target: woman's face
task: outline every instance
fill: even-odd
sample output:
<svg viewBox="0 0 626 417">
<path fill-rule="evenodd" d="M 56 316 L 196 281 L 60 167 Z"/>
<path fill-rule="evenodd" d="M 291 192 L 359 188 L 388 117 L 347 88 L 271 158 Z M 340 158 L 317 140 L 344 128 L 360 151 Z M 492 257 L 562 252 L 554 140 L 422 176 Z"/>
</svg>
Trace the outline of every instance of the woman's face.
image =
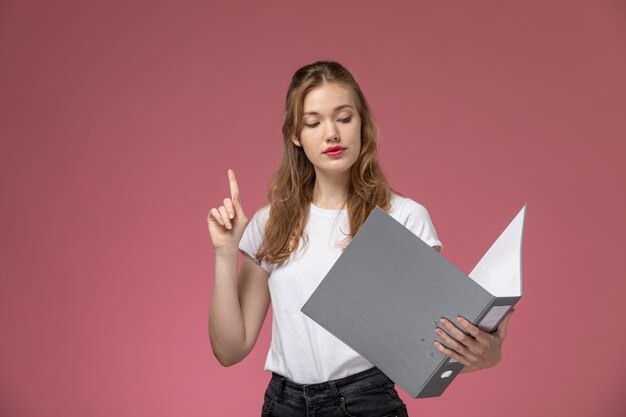
<svg viewBox="0 0 626 417">
<path fill-rule="evenodd" d="M 326 83 L 308 92 L 304 99 L 303 112 L 303 121 L 304 125 L 300 135 L 300 140 L 292 139 L 294 145 L 302 147 L 308 159 L 314 166 L 317 173 L 335 174 L 348 171 L 358 158 L 361 147 L 361 120 L 357 112 L 351 89 L 335 83 Z M 340 152 L 327 153 L 328 148 L 338 146 L 344 149 Z"/>
</svg>

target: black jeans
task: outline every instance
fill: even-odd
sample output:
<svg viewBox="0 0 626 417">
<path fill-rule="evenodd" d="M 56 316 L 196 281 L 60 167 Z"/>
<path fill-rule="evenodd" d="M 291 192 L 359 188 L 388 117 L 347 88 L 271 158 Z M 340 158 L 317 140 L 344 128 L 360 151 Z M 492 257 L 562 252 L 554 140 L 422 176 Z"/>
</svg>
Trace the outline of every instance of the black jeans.
<svg viewBox="0 0 626 417">
<path fill-rule="evenodd" d="M 395 388 L 395 384 L 381 371 L 376 366 L 369 369 L 343 378 L 315 384 L 298 384 L 272 371 L 272 376 L 264 395 L 264 402 L 262 408 L 262 417 L 272 416 L 277 417 L 392 417 L 408 417 L 406 406 L 399 396 Z"/>
</svg>

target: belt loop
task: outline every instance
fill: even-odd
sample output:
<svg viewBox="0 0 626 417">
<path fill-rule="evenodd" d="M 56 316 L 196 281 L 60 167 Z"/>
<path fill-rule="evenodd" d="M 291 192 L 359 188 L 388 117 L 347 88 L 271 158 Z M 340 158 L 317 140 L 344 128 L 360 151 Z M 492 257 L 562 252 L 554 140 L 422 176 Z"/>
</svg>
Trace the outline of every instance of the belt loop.
<svg viewBox="0 0 626 417">
<path fill-rule="evenodd" d="M 339 393 L 336 385 L 336 381 L 334 380 L 332 380 L 328 382 L 331 390 L 332 395 L 335 397 L 339 397 Z"/>
<path fill-rule="evenodd" d="M 282 400 L 282 394 L 283 388 L 286 382 L 286 377 L 282 376 L 280 376 L 280 378 L 277 396 L 277 401 L 279 404 Z"/>
</svg>

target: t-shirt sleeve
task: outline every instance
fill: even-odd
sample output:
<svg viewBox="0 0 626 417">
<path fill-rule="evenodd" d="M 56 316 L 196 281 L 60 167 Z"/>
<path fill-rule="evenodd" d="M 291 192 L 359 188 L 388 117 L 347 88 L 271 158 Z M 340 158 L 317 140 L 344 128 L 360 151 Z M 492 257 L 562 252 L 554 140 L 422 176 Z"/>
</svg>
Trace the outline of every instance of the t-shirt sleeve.
<svg viewBox="0 0 626 417">
<path fill-rule="evenodd" d="M 256 259 L 257 252 L 263 240 L 265 225 L 267 218 L 267 209 L 261 209 L 256 212 L 250 220 L 247 225 L 238 246 L 239 250 L 242 254 L 246 253 L 259 265 L 266 271 L 271 273 L 273 268 L 272 266 L 264 260 L 260 262 Z"/>
<path fill-rule="evenodd" d="M 404 226 L 410 230 L 438 252 L 441 252 L 443 246 L 438 237 L 428 212 L 426 208 L 412 199 L 408 199 L 401 210 L 400 217 Z"/>
</svg>

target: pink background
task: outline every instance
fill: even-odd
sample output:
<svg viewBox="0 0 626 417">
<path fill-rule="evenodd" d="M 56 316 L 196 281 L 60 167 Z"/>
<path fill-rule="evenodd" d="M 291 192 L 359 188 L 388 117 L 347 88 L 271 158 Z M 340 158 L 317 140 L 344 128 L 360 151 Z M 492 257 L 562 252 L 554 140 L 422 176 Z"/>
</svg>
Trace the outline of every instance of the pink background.
<svg viewBox="0 0 626 417">
<path fill-rule="evenodd" d="M 511 416 L 624 416 L 626 409 L 624 394 L 626 336 L 624 327 L 626 281 L 623 266 L 625 247 L 626 10 L 624 1 L 431 1 L 395 3 L 331 2 L 70 1 L 2 1 L 0 5 L 0 415 L 15 417 L 177 416 L 258 415 L 270 374 L 262 369 L 270 340 L 271 309 L 253 353 L 235 367 L 222 368 L 212 354 L 206 323 L 213 280 L 213 252 L 206 226 L 206 213 L 228 196 L 227 168 L 236 170 L 246 214 L 250 216 L 264 204 L 265 187 L 278 161 L 284 95 L 294 70 L 318 59 L 335 59 L 350 69 L 364 90 L 381 131 L 381 163 L 393 186 L 428 207 L 444 247 L 443 255 L 467 273 L 527 200 L 528 210 L 524 247 L 524 296 L 511 320 L 502 362 L 494 368 L 459 376 L 441 398 L 416 400 L 400 391 L 412 416 L 478 416 L 504 414 Z"/>
</svg>

